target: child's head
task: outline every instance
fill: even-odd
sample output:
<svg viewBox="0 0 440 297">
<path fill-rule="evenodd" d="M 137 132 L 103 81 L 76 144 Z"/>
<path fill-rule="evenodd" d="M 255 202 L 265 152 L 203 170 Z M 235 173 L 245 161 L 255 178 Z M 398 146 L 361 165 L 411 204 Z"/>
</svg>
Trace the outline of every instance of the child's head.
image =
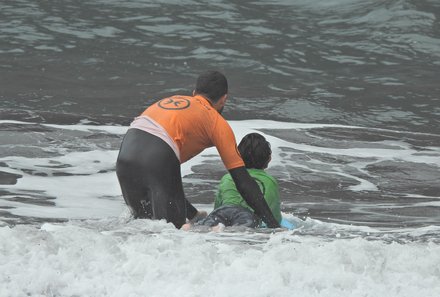
<svg viewBox="0 0 440 297">
<path fill-rule="evenodd" d="M 238 145 L 238 149 L 245 164 L 246 168 L 265 169 L 268 165 L 271 159 L 271 150 L 270 145 L 263 136 L 257 133 L 250 133 L 245 136 Z"/>
</svg>

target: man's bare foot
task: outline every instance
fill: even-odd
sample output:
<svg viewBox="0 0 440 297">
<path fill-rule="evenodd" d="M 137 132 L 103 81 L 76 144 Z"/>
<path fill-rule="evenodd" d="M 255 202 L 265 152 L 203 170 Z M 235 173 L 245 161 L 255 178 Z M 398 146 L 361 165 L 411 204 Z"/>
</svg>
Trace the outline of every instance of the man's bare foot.
<svg viewBox="0 0 440 297">
<path fill-rule="evenodd" d="M 186 224 L 182 225 L 181 230 L 185 231 L 189 231 L 192 227 L 192 224 L 190 223 L 184 223 Z"/>
</svg>

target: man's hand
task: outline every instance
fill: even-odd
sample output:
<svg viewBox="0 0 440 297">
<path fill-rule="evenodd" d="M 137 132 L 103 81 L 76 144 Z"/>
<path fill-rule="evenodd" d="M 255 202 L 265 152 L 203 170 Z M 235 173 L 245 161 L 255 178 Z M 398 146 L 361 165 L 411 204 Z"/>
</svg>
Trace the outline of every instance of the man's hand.
<svg viewBox="0 0 440 297">
<path fill-rule="evenodd" d="M 203 211 L 200 211 L 198 210 L 196 215 L 190 220 L 189 219 L 189 223 L 193 224 L 207 217 L 207 212 L 202 210 Z"/>
</svg>

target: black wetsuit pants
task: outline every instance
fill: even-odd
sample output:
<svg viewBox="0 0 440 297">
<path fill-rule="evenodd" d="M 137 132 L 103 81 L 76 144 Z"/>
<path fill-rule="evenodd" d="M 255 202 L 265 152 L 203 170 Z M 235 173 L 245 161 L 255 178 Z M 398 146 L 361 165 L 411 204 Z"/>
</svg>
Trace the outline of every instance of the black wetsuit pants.
<svg viewBox="0 0 440 297">
<path fill-rule="evenodd" d="M 135 218 L 165 219 L 179 228 L 186 222 L 186 218 L 192 219 L 198 211 L 185 198 L 183 190 L 181 174 L 180 163 L 176 155 L 170 146 L 164 141 L 158 137 L 138 129 L 132 128 L 127 131 L 122 143 L 116 165 L 116 171 L 124 199 L 131 210 Z"/>
</svg>

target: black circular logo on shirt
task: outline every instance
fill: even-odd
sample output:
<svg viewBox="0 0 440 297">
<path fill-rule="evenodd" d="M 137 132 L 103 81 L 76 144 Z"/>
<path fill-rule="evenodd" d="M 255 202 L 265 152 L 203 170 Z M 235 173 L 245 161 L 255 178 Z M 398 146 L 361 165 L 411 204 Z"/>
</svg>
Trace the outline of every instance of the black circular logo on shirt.
<svg viewBox="0 0 440 297">
<path fill-rule="evenodd" d="M 179 97 L 171 97 L 169 98 L 163 99 L 158 102 L 158 106 L 164 109 L 171 110 L 179 110 L 188 108 L 190 106 L 190 102 L 188 99 Z"/>
</svg>

